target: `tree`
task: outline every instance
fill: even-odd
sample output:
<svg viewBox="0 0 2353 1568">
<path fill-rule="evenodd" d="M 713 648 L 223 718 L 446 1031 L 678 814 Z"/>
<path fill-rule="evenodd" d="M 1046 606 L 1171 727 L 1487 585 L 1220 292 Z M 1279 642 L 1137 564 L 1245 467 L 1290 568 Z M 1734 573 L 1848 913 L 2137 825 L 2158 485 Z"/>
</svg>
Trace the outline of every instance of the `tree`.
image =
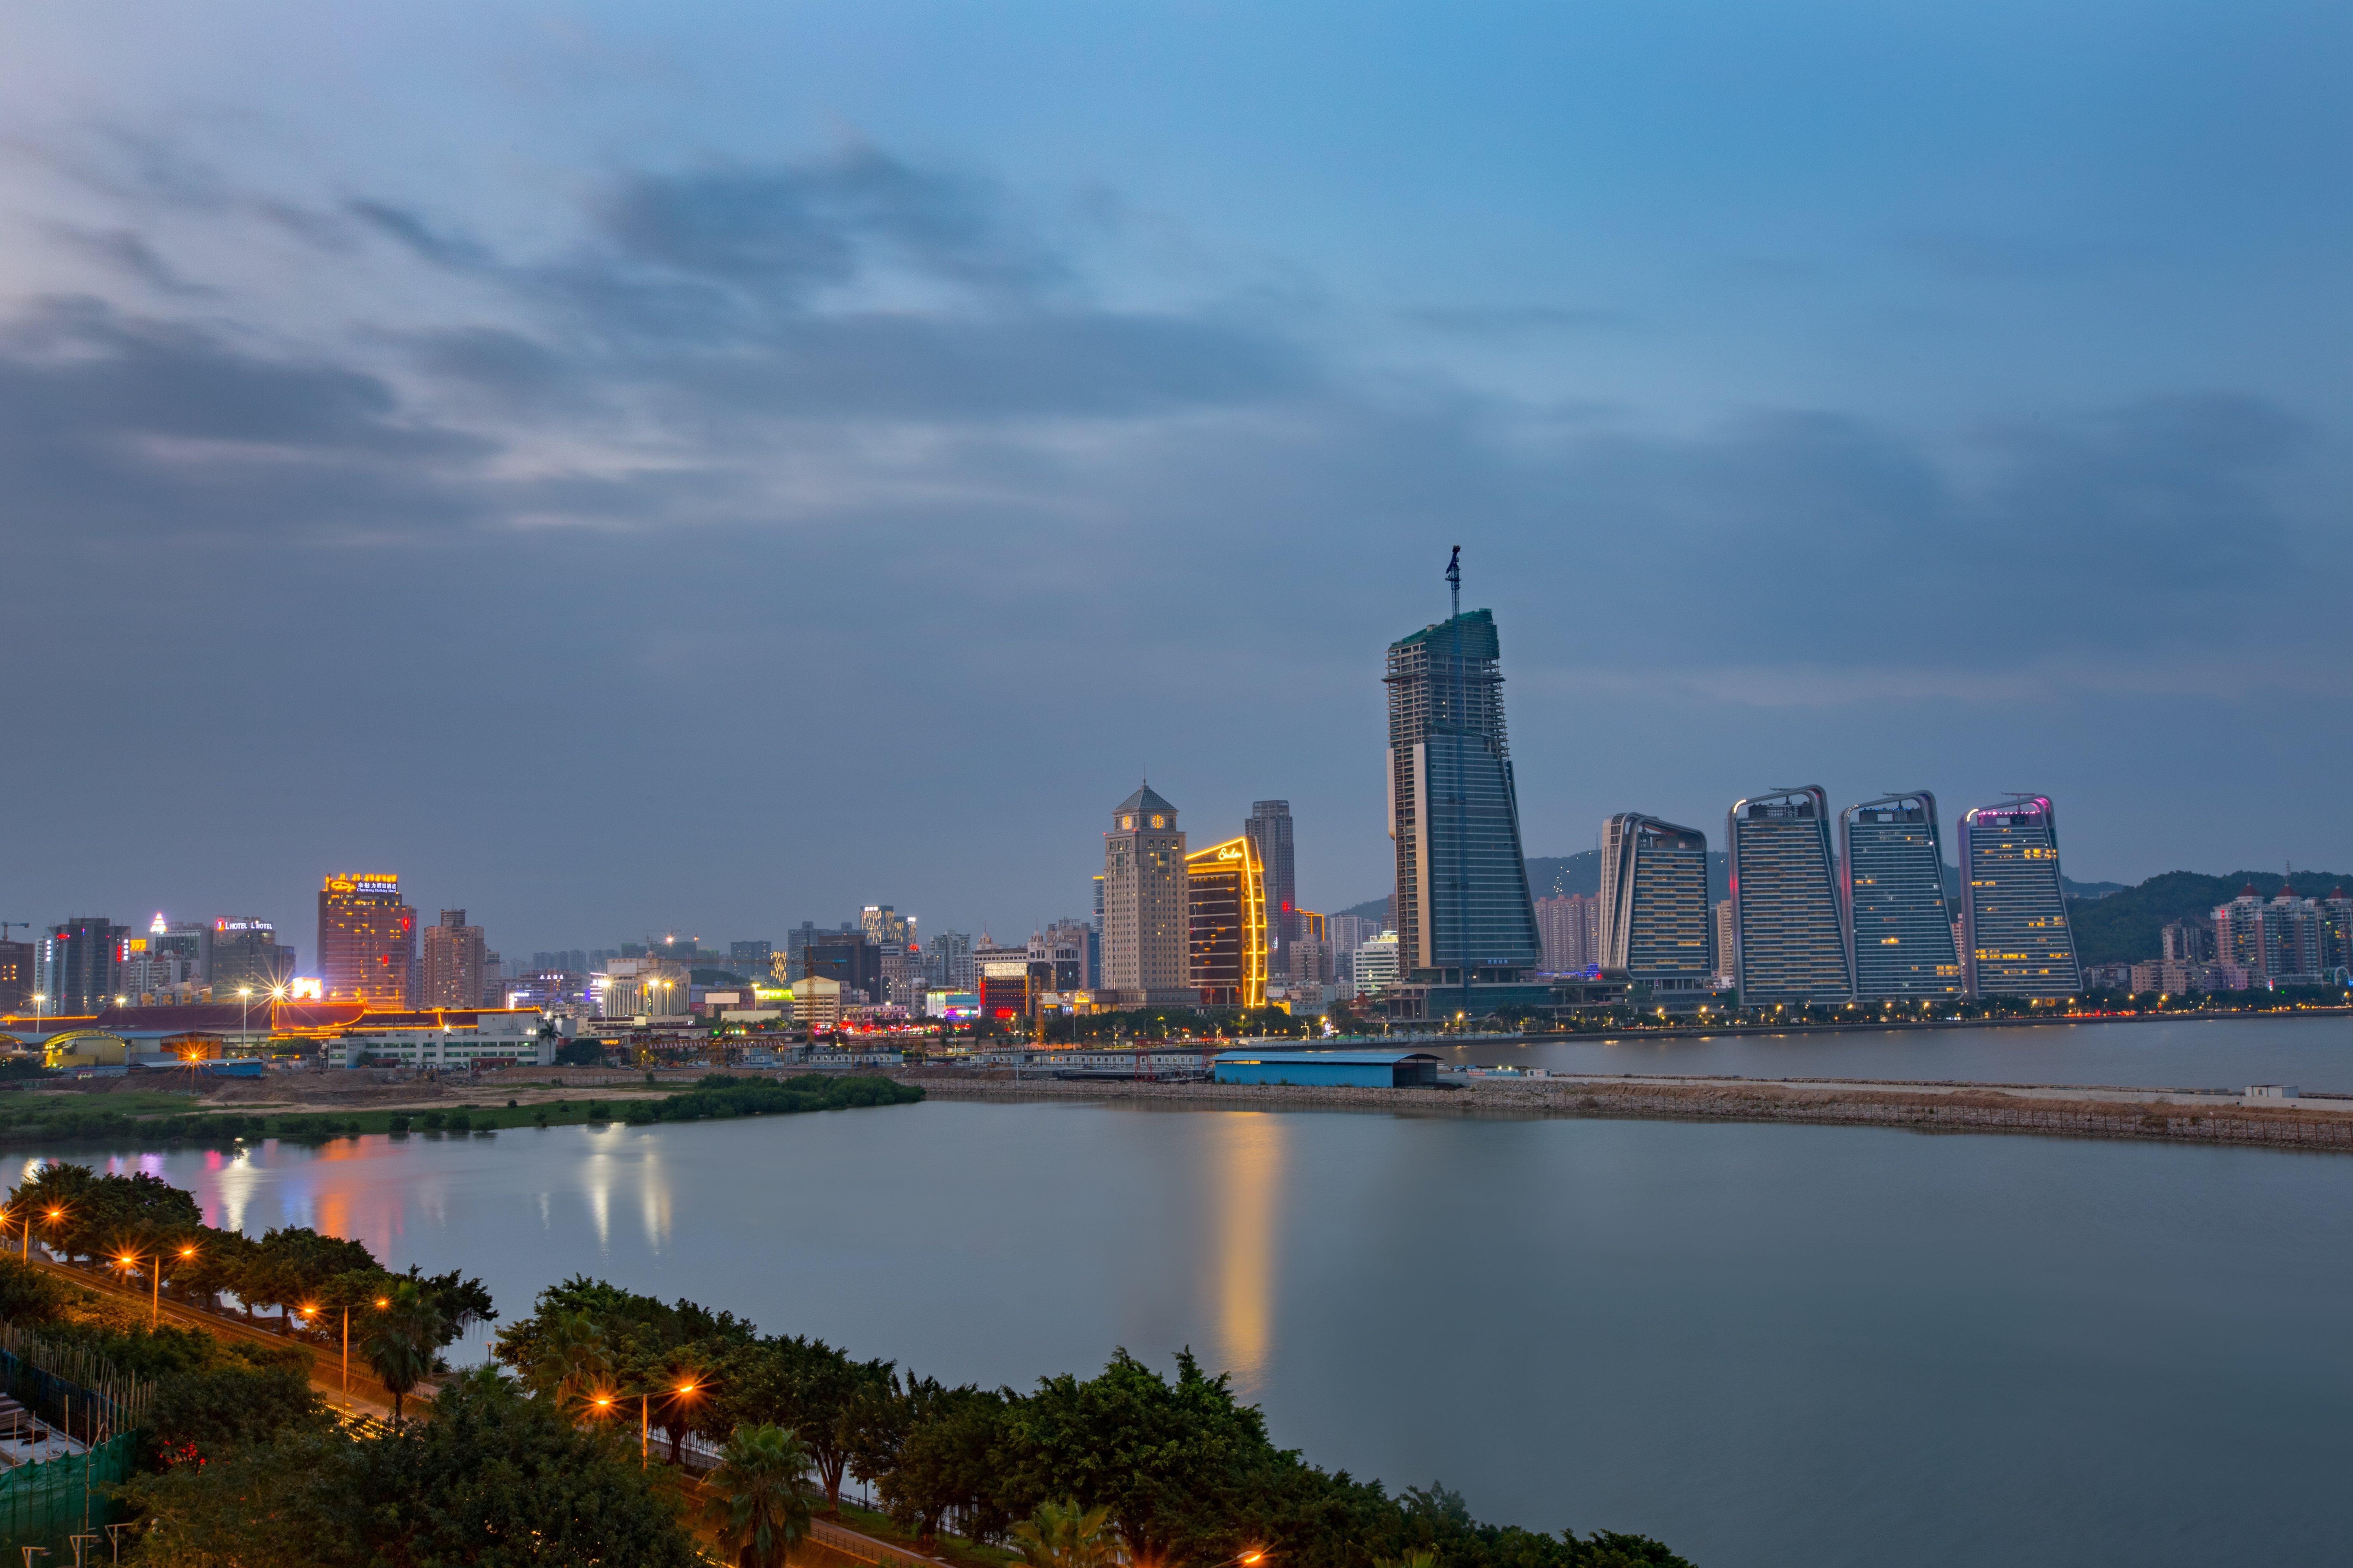
<svg viewBox="0 0 2353 1568">
<path fill-rule="evenodd" d="M 878 1479 L 880 1494 L 893 1521 L 928 1544 L 951 1511 L 961 1510 L 968 1517 L 967 1529 L 978 1539 L 992 1540 L 1003 1534 L 1008 1520 L 996 1505 L 996 1468 L 991 1458 L 999 1442 L 1008 1407 L 1005 1394 L 967 1385 L 949 1390 L 930 1378 L 909 1379 L 903 1397 L 905 1431 L 894 1465 Z"/>
<path fill-rule="evenodd" d="M 790 1550 L 807 1535 L 810 1521 L 808 1503 L 800 1485 L 811 1464 L 808 1452 L 791 1430 L 766 1424 L 737 1428 L 723 1451 L 721 1464 L 705 1479 L 710 1493 L 704 1514 L 723 1545 L 734 1553 L 740 1568 L 781 1568 Z"/>
<path fill-rule="evenodd" d="M 1296 1464 L 1296 1457 L 1272 1448 L 1258 1409 L 1234 1402 L 1225 1376 L 1205 1376 L 1189 1351 L 1179 1353 L 1173 1384 L 1121 1349 L 1099 1376 L 1083 1381 L 1069 1374 L 1042 1380 L 1037 1392 L 1016 1406 L 1008 1422 L 1006 1477 L 1000 1490 L 1015 1513 L 1060 1495 L 1106 1509 L 1130 1560 L 1157 1564 L 1219 1562 L 1240 1552 L 1262 1476 L 1277 1463 Z"/>
<path fill-rule="evenodd" d="M 401 1425 L 404 1396 L 435 1369 L 436 1352 L 447 1322 L 432 1292 L 417 1281 L 403 1279 L 390 1286 L 386 1306 L 374 1310 L 369 1319 L 369 1330 L 363 1343 L 363 1354 L 394 1400 L 394 1425 Z"/>
<path fill-rule="evenodd" d="M 159 1568 L 226 1568 L 252 1563 L 301 1563 L 305 1568 L 356 1568 L 464 1563 L 481 1568 L 522 1568 L 526 1564 L 625 1563 L 636 1568 L 692 1568 L 699 1559 L 681 1523 L 681 1499 L 666 1473 L 641 1474 L 635 1459 L 600 1434 L 581 1430 L 494 1373 L 478 1371 L 452 1380 L 436 1403 L 434 1418 L 392 1435 L 358 1440 L 333 1427 L 287 1432 L 270 1442 L 234 1447 L 214 1463 L 179 1466 L 131 1482 L 126 1494 L 153 1521 L 138 1560 Z"/>
<path fill-rule="evenodd" d="M 1101 1506 L 1083 1510 L 1074 1499 L 1061 1503 L 1041 1502 L 1030 1517 L 1013 1525 L 1009 1534 L 1027 1563 L 1034 1568 L 1109 1568 L 1117 1559 L 1107 1526 L 1108 1509 Z M 1430 1568 L 1430 1564 L 1417 1564 L 1414 1568 Z"/>
</svg>

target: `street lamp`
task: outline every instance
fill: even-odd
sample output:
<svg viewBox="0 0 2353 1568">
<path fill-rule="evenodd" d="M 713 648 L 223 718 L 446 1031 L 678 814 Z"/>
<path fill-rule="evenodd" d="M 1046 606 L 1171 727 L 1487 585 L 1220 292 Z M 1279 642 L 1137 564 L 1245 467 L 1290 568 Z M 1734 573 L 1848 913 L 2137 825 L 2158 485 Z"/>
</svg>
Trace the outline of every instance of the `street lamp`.
<svg viewBox="0 0 2353 1568">
<path fill-rule="evenodd" d="M 240 1049 L 249 1051 L 249 1002 L 253 989 L 248 985 L 238 987 L 237 991 L 241 1003 L 240 1026 Z"/>
<path fill-rule="evenodd" d="M 163 1253 L 158 1247 L 147 1255 L 153 1294 L 151 1304 L 151 1333 L 160 1326 L 160 1289 Z M 119 1256 L 117 1261 L 127 1272 L 139 1261 L 141 1254 L 127 1252 Z M 183 1245 L 177 1251 L 177 1256 L 185 1260 L 194 1259 L 195 1249 L 193 1245 Z"/>
</svg>

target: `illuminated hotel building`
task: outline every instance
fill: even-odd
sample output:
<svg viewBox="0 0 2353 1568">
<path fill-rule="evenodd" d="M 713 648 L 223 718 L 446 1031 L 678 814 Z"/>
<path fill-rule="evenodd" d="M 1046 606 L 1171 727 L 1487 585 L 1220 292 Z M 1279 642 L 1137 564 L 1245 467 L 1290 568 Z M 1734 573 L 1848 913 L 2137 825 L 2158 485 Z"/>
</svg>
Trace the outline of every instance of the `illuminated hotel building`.
<svg viewBox="0 0 2353 1568">
<path fill-rule="evenodd" d="M 1265 1005 L 1270 947 L 1263 870 L 1255 837 L 1246 835 L 1188 855 L 1185 860 L 1189 932 L 1188 978 L 1203 1006 L 1255 1008 Z"/>
<path fill-rule="evenodd" d="M 1482 608 L 1427 627 L 1389 646 L 1384 679 L 1388 694 L 1389 831 L 1394 843 L 1396 912 L 1400 963 L 1407 983 L 1433 986 L 1522 982 L 1538 966 L 1542 952 L 1525 873 L 1502 700 L 1499 639 L 1492 613 Z M 1434 994 L 1426 1002 L 1431 1012 L 1455 1010 Z"/>
<path fill-rule="evenodd" d="M 1960 818 L 1958 847 L 1963 879 L 1963 981 L 1970 996 L 2070 997 L 2081 993 L 2082 978 L 2065 904 L 2052 807 L 2047 796 L 2014 796 L 1995 805 L 1971 810 Z"/>
<path fill-rule="evenodd" d="M 1935 797 L 1918 790 L 1850 805 L 1840 816 L 1841 897 L 1843 901 L 1858 1000 L 1871 1002 L 1955 996 L 1963 991 L 1963 973 L 1945 891 L 1942 851 Z"/>
<path fill-rule="evenodd" d="M 1113 829 L 1105 835 L 1102 982 L 1118 1006 L 1188 1005 L 1198 1002 L 1188 978 L 1185 835 L 1177 827 L 1176 808 L 1145 784 L 1113 811 Z"/>
<path fill-rule="evenodd" d="M 1841 911 L 1826 793 L 1818 785 L 1736 801 L 1727 815 L 1727 826 L 1735 983 L 1743 1005 L 1844 1004 L 1853 999 L 1853 985 Z"/>
<path fill-rule="evenodd" d="M 279 944 L 273 923 L 253 917 L 216 919 L 210 937 L 208 972 L 215 1000 L 225 1003 L 234 998 L 240 988 L 249 989 L 259 997 L 292 979 L 295 958 L 294 948 Z"/>
<path fill-rule="evenodd" d="M 376 1008 L 397 1009 L 406 1006 L 411 965 L 417 958 L 416 910 L 402 901 L 396 874 L 354 874 L 330 876 L 323 882 L 318 903 L 318 965 L 327 1000 L 361 1002 Z"/>
<path fill-rule="evenodd" d="M 1706 839 L 1704 833 L 1638 813 L 1622 813 L 1607 819 L 1603 834 L 1600 896 L 1601 967 L 1651 987 L 1654 994 L 1697 1002 L 1708 989 L 1715 968 L 1712 912 L 1708 893 Z"/>
</svg>

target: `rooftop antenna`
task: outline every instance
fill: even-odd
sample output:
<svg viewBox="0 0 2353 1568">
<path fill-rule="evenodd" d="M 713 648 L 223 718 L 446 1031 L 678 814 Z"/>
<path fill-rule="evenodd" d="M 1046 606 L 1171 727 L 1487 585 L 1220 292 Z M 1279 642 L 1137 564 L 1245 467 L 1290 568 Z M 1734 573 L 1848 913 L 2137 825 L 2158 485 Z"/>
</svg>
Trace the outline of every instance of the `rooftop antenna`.
<svg viewBox="0 0 2353 1568">
<path fill-rule="evenodd" d="M 1460 545 L 1454 545 L 1452 549 L 1445 577 L 1450 586 L 1451 616 L 1460 617 L 1461 573 L 1460 568 Z"/>
</svg>

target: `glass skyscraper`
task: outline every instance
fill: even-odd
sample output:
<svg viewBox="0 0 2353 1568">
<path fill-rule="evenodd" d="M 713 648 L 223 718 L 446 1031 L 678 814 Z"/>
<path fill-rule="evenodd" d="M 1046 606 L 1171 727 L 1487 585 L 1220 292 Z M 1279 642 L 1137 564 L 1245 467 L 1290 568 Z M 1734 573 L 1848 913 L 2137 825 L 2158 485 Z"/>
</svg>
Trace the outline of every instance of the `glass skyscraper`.
<svg viewBox="0 0 2353 1568">
<path fill-rule="evenodd" d="M 1841 897 L 1845 903 L 1857 997 L 1861 1001 L 1912 1000 L 1958 995 L 1963 989 L 1963 973 L 1945 891 L 1942 851 L 1935 797 L 1924 790 L 1867 801 L 1846 808 L 1840 816 Z"/>
<path fill-rule="evenodd" d="M 1709 989 L 1715 961 L 1705 837 L 1702 832 L 1637 813 L 1622 813 L 1608 818 L 1603 834 L 1601 874 L 1601 966 L 1662 993 L 1701 993 Z"/>
<path fill-rule="evenodd" d="M 1727 816 L 1735 981 L 1743 1005 L 1782 1004 L 1845 1004 L 1853 998 L 1853 984 L 1841 914 L 1826 794 L 1819 785 L 1736 801 Z"/>
<path fill-rule="evenodd" d="M 1972 810 L 1961 817 L 1958 846 L 1964 879 L 1963 931 L 1965 984 L 1970 996 L 2068 997 L 2082 993 L 2082 976 L 2065 904 L 2052 806 L 2047 796 L 2015 796 L 1994 805 Z"/>
<path fill-rule="evenodd" d="M 1399 963 L 1406 982 L 1428 985 L 1518 983 L 1537 967 L 1541 949 L 1525 871 L 1502 703 L 1498 634 L 1490 610 L 1482 609 L 1453 616 L 1394 643 L 1388 649 L 1390 833 L 1394 842 Z"/>
</svg>

